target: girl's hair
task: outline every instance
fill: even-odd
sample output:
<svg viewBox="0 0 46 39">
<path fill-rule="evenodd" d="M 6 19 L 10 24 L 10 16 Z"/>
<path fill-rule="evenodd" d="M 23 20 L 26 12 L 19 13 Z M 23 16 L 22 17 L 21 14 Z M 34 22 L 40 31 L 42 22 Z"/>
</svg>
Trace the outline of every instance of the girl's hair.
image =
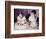
<svg viewBox="0 0 46 39">
<path fill-rule="evenodd" d="M 32 10 L 33 13 L 36 14 L 36 10 Z"/>
</svg>

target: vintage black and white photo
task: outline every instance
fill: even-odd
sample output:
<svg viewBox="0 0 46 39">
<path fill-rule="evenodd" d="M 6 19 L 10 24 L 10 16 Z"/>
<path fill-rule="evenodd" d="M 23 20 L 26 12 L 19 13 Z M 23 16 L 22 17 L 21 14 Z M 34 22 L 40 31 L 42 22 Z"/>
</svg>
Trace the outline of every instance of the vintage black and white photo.
<svg viewBox="0 0 46 39">
<path fill-rule="evenodd" d="M 39 9 L 14 9 L 14 29 L 17 30 L 25 30 L 38 29 L 39 27 Z"/>
</svg>

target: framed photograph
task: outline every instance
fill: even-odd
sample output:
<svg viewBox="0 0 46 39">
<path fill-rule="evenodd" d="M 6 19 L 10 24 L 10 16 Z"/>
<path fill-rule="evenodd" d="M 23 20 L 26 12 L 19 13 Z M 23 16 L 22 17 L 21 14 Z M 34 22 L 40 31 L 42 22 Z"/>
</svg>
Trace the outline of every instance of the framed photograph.
<svg viewBox="0 0 46 39">
<path fill-rule="evenodd" d="M 45 8 L 44 3 L 40 3 L 30 2 L 24 2 L 10 1 L 5 1 L 5 38 L 10 38 L 23 37 L 29 37 L 40 36 L 44 36 L 45 34 Z"/>
</svg>

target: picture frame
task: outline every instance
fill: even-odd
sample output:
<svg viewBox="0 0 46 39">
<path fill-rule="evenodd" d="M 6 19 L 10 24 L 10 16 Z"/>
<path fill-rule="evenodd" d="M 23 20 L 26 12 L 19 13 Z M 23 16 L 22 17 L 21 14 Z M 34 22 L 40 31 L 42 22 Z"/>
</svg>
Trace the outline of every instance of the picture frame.
<svg viewBox="0 0 46 39">
<path fill-rule="evenodd" d="M 44 3 L 35 3 L 35 2 L 17 2 L 17 1 L 5 1 L 5 38 L 16 38 L 17 37 L 18 38 L 18 37 L 34 37 L 34 36 L 44 36 L 45 35 L 45 4 Z M 12 7 L 11 6 L 14 5 L 13 7 L 16 9 L 15 7 L 18 7 L 19 8 L 19 6 L 22 6 L 22 7 L 25 6 L 26 7 L 26 6 L 30 6 L 31 7 L 31 6 L 41 7 L 42 8 L 41 11 L 43 13 L 39 14 L 40 15 L 42 14 L 42 16 L 41 16 L 42 18 L 41 19 L 42 21 L 41 23 L 42 23 L 42 25 L 39 23 L 42 27 L 41 27 L 41 31 L 43 31 L 40 33 L 38 32 L 38 33 L 31 33 L 30 31 L 29 32 L 28 31 L 26 31 L 26 34 L 25 31 L 23 31 L 22 30 L 18 32 L 15 32 L 15 33 L 11 34 L 11 31 L 12 31 L 11 28 L 12 27 L 11 24 L 13 24 L 11 23 L 11 18 L 13 18 L 11 17 L 12 16 L 11 13 L 12 13 Z M 19 34 L 21 31 L 23 34 Z M 19 5 L 19 6 L 15 6 L 15 5 Z M 15 33 L 17 33 L 16 35 Z M 15 7 L 14 6 L 15 6 Z M 29 8 L 30 9 L 30 8 Z M 40 9 L 39 9 L 40 10 Z M 16 30 L 15 30 L 16 31 Z M 27 32 L 28 32 L 28 33 Z M 25 34 L 24 33 L 25 33 Z"/>
</svg>

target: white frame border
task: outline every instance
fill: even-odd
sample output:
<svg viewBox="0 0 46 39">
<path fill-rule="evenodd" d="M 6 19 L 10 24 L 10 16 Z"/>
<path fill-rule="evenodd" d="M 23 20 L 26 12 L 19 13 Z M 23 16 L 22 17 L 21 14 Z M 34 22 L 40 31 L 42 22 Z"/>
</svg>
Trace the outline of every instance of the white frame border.
<svg viewBox="0 0 46 39">
<path fill-rule="evenodd" d="M 19 34 L 31 33 L 42 33 L 42 7 L 40 6 L 25 6 L 15 5 L 11 5 L 11 34 Z M 39 30 L 14 30 L 14 8 L 19 9 L 39 9 Z M 18 32 L 19 32 L 20 33 L 18 33 Z"/>
</svg>

